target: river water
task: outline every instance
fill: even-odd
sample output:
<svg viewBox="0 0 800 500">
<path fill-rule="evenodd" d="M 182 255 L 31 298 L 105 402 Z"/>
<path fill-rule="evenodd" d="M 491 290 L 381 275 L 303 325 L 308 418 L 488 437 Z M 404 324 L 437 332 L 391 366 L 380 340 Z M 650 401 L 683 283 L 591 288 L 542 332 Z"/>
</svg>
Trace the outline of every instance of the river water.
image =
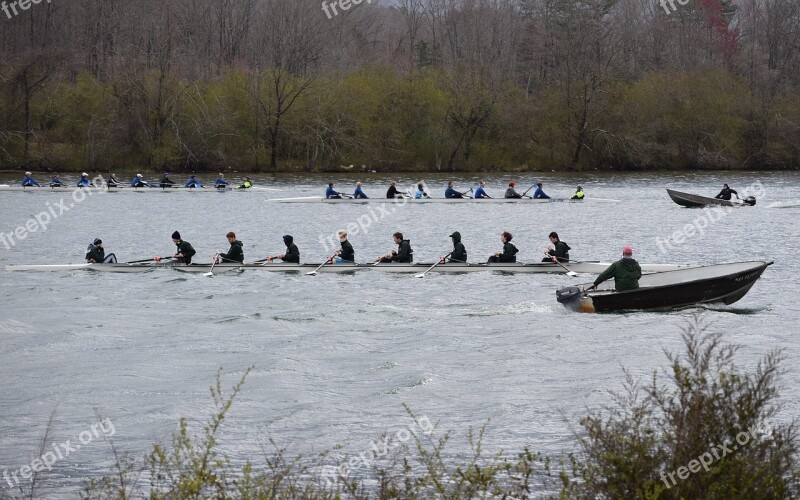
<svg viewBox="0 0 800 500">
<path fill-rule="evenodd" d="M 370 449 L 372 441 L 412 426 L 402 404 L 455 437 L 449 454 L 465 455 L 467 431 L 488 423 L 484 449 L 516 452 L 527 446 L 555 457 L 571 450 L 579 416 L 610 401 L 606 392 L 622 387 L 622 365 L 641 377 L 666 364 L 664 350 L 681 350 L 680 330 L 697 312 L 727 340 L 740 345 L 739 364 L 750 369 L 768 351 L 782 347 L 791 361 L 800 355 L 795 337 L 800 311 L 795 296 L 800 267 L 793 251 L 800 247 L 797 219 L 800 208 L 770 208 L 771 204 L 800 200 L 800 175 L 794 173 L 545 175 L 545 189 L 552 196 L 570 196 L 579 182 L 590 196 L 622 200 L 620 204 L 444 205 L 400 206 L 387 216 L 368 205 L 270 204 L 264 198 L 320 195 L 328 178 L 256 178 L 257 184 L 277 191 L 213 193 L 103 193 L 89 196 L 42 229 L 8 247 L 0 242 L 0 265 L 81 262 L 86 245 L 97 236 L 123 261 L 172 254 L 171 233 L 176 229 L 199 251 L 195 261 L 208 261 L 217 249 L 227 249 L 224 233 L 233 229 L 244 243 L 246 261 L 281 252 L 283 234 L 293 234 L 305 262 L 319 262 L 326 254 L 325 237 L 367 215 L 373 222 L 351 238 L 359 262 L 367 262 L 392 249 L 391 233 L 400 230 L 411 240 L 417 261 L 430 261 L 449 251 L 449 233 L 460 230 L 472 261 L 481 261 L 500 248 L 499 232 L 512 231 L 521 261 L 539 261 L 550 231 L 558 231 L 576 260 L 614 260 L 628 243 L 640 262 L 716 263 L 746 260 L 775 260 L 749 294 L 737 304 L 657 313 L 582 315 L 567 312 L 555 300 L 555 290 L 563 285 L 592 281 L 592 276 L 473 274 L 460 275 L 431 274 L 424 279 L 378 272 L 306 275 L 250 272 L 203 277 L 167 270 L 136 274 L 77 272 L 0 274 L 0 470 L 17 471 L 38 456 L 50 415 L 49 444 L 79 443 L 99 415 L 113 423 L 115 446 L 140 458 L 155 441 L 166 441 L 183 415 L 195 429 L 213 408 L 208 389 L 219 369 L 226 390 L 237 381 L 248 366 L 253 368 L 225 424 L 222 447 L 233 459 L 263 463 L 261 448 L 271 438 L 294 454 L 314 454 L 342 445 L 334 454 L 345 459 Z M 740 190 L 751 184 L 760 196 L 756 207 L 732 210 L 680 244 L 666 238 L 704 216 L 705 211 L 680 208 L 668 199 L 665 186 L 714 196 L 724 181 Z M 55 496 L 76 492 L 86 478 L 108 473 L 112 455 L 107 443 L 96 437 L 60 459 L 39 478 L 39 493 Z M 1 192 L 0 232 L 8 234 L 63 198 L 72 204 L 70 194 Z M 789 363 L 782 383 L 785 420 L 797 415 L 800 396 L 798 371 Z M 386 177 L 363 178 L 368 195 L 381 197 L 387 186 Z M 501 195 L 507 178 L 487 177 L 490 194 Z M 431 176 L 426 180 L 437 196 L 444 192 L 445 178 Z M 346 173 L 335 178 L 338 188 L 350 190 L 356 178 Z M 460 177 L 455 187 L 472 186 L 477 177 Z M 524 191 L 536 177 L 518 179 Z M 401 177 L 401 186 L 411 186 L 413 179 Z M 11 493 L 4 479 L 0 490 Z"/>
</svg>

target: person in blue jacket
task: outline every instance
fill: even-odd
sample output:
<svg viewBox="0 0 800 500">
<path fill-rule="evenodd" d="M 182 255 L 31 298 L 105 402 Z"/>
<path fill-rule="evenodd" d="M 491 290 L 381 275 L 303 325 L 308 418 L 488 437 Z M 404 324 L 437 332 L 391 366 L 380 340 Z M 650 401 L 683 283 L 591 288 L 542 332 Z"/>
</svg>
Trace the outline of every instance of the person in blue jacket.
<svg viewBox="0 0 800 500">
<path fill-rule="evenodd" d="M 203 185 L 197 180 L 195 175 L 191 175 L 189 180 L 188 180 L 184 186 L 186 188 L 203 188 Z"/>
<path fill-rule="evenodd" d="M 368 197 L 362 189 L 362 185 L 361 181 L 356 183 L 356 188 L 354 192 L 353 197 L 355 199 L 368 199 Z"/>
<path fill-rule="evenodd" d="M 419 183 L 415 191 L 414 197 L 415 199 L 419 199 L 430 198 L 430 196 L 426 193 L 424 189 L 424 185 L 421 183 Z"/>
<path fill-rule="evenodd" d="M 84 172 L 85 173 L 82 173 L 81 177 L 77 182 L 77 187 L 90 187 L 93 185 L 92 184 L 88 177 L 88 173 Z"/>
<path fill-rule="evenodd" d="M 51 180 L 50 185 L 50 187 L 60 187 L 64 185 L 62 181 L 61 181 L 58 173 L 54 173 Z"/>
<path fill-rule="evenodd" d="M 334 185 L 331 181 L 328 185 L 325 195 L 326 199 L 341 199 L 342 197 L 341 193 L 335 191 L 333 187 Z"/>
<path fill-rule="evenodd" d="M 542 182 L 538 182 L 536 191 L 534 193 L 533 198 L 536 199 L 550 199 L 551 197 L 546 194 L 543 190 L 543 186 Z"/>
<path fill-rule="evenodd" d="M 40 187 L 40 186 L 37 181 L 32 178 L 32 174 L 30 171 L 26 171 L 21 184 L 24 187 Z"/>
<path fill-rule="evenodd" d="M 445 198 L 451 199 L 458 198 L 460 198 L 459 199 L 464 197 L 464 193 L 459 192 L 454 189 L 453 186 L 453 182 L 449 180 L 448 185 L 448 186 L 445 192 Z"/>
<path fill-rule="evenodd" d="M 143 176 L 139 173 L 132 180 L 130 184 L 131 187 L 147 187 L 148 185 L 147 181 L 144 180 Z"/>
<path fill-rule="evenodd" d="M 215 180 L 214 185 L 215 188 L 220 189 L 227 187 L 229 183 L 224 177 L 224 173 L 219 173 L 219 178 Z"/>
<path fill-rule="evenodd" d="M 474 194 L 474 198 L 478 199 L 483 198 L 487 198 L 491 199 L 492 197 L 487 194 L 485 190 L 485 183 L 482 179 L 479 183 L 479 187 L 475 190 Z"/>
</svg>

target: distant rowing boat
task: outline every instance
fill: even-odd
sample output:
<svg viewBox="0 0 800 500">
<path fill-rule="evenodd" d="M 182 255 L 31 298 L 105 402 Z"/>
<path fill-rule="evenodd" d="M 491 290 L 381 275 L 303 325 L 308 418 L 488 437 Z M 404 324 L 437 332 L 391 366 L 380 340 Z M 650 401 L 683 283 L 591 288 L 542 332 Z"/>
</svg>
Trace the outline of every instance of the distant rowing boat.
<svg viewBox="0 0 800 500">
<path fill-rule="evenodd" d="M 386 203 L 396 203 L 401 204 L 405 203 L 414 204 L 441 203 L 451 203 L 455 204 L 462 203 L 494 204 L 503 203 L 556 203 L 561 202 L 581 204 L 586 203 L 620 203 L 620 200 L 600 198 L 595 198 L 587 197 L 582 200 L 574 200 L 567 198 L 533 199 L 529 198 L 521 198 L 517 199 L 511 198 L 483 198 L 479 199 L 471 198 L 423 198 L 419 199 L 411 198 L 379 198 L 357 199 L 346 198 L 340 199 L 327 199 L 323 197 L 310 196 L 310 197 L 278 198 L 266 199 L 265 201 L 271 203 L 318 203 L 341 204 Z"/>
<path fill-rule="evenodd" d="M 52 187 L 48 186 L 36 187 L 25 187 L 18 185 L 14 185 L 0 184 L 0 191 L 44 193 L 59 192 L 69 193 L 79 189 L 84 191 L 99 192 L 176 192 L 217 192 L 240 191 L 256 191 L 260 192 L 275 191 L 279 191 L 279 189 L 268 188 L 255 186 L 248 188 L 229 187 L 221 188 L 210 187 L 202 188 L 188 188 L 181 186 L 166 187 L 162 188 L 157 186 L 139 187 L 120 186 L 114 187 L 86 187 L 68 186 Z"/>
<path fill-rule="evenodd" d="M 211 271 L 211 263 L 185 265 L 181 263 L 160 261 L 162 262 L 102 264 L 92 264 L 86 263 L 54 265 L 5 265 L 7 271 L 62 271 L 88 270 L 104 272 L 131 273 L 145 272 L 157 269 L 173 269 L 185 272 L 198 273 L 206 273 Z M 469 264 L 448 262 L 435 267 L 431 272 L 458 273 L 489 271 L 512 273 L 567 273 L 564 268 L 552 262 L 529 263 L 483 263 Z M 417 273 L 431 267 L 433 263 L 404 264 L 400 263 L 383 263 L 381 264 L 332 264 L 321 267 L 318 272 L 331 272 L 338 273 L 370 270 L 397 273 Z M 214 273 L 246 270 L 255 271 L 300 272 L 311 271 L 319 267 L 320 263 L 296 264 L 285 263 L 249 264 L 221 263 L 214 266 Z M 578 273 L 599 274 L 608 267 L 610 263 L 585 261 L 566 264 L 570 270 Z M 660 272 L 691 268 L 698 266 L 685 264 L 641 264 L 643 272 Z"/>
<path fill-rule="evenodd" d="M 736 207 L 748 206 L 752 206 L 756 204 L 756 200 L 752 197 L 748 197 L 743 200 L 726 200 L 685 193 L 669 189 L 666 189 L 671 199 L 676 203 L 682 206 L 692 208 L 699 208 L 712 205 Z"/>
</svg>

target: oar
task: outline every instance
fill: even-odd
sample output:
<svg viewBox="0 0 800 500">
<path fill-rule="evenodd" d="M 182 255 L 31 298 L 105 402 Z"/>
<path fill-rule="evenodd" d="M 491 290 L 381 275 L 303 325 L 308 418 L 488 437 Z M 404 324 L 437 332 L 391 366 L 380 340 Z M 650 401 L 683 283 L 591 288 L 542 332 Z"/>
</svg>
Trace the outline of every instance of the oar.
<svg viewBox="0 0 800 500">
<path fill-rule="evenodd" d="M 537 184 L 533 184 L 530 188 L 525 191 L 525 192 L 520 196 L 525 197 L 530 190 L 534 188 Z"/>
<path fill-rule="evenodd" d="M 450 256 L 453 252 L 450 252 L 435 263 L 432 266 L 422 273 L 415 275 L 415 278 L 424 278 L 427 273 L 433 269 L 438 265 L 444 262 L 446 258 Z"/>
<path fill-rule="evenodd" d="M 131 264 L 147 262 L 163 259 L 167 259 L 172 257 L 154 257 L 154 258 L 139 260 L 126 262 L 127 264 Z"/>
<path fill-rule="evenodd" d="M 315 276 L 320 269 L 327 264 L 333 261 L 331 260 L 337 255 L 335 254 L 326 260 L 319 266 L 314 270 L 306 273 L 308 275 Z"/>
<path fill-rule="evenodd" d="M 545 255 L 552 257 L 553 262 L 557 263 L 558 265 L 567 271 L 567 275 L 573 277 L 578 276 L 578 273 L 572 271 L 564 265 L 554 256 L 550 256 L 550 254 L 545 253 Z"/>
<path fill-rule="evenodd" d="M 208 273 L 204 273 L 204 276 L 207 277 L 213 277 L 213 270 L 218 260 L 219 256 L 219 254 L 216 254 L 212 263 L 212 265 L 210 270 Z"/>
</svg>

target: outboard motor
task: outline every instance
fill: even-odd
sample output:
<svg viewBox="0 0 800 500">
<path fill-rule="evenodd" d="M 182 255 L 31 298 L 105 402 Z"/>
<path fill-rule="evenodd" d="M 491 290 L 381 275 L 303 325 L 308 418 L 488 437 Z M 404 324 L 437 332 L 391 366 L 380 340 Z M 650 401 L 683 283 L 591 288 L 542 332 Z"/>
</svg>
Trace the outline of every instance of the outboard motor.
<svg viewBox="0 0 800 500">
<path fill-rule="evenodd" d="M 573 310 L 578 310 L 583 293 L 580 287 L 574 286 L 567 286 L 569 287 L 564 287 L 556 291 L 557 301 L 567 307 Z"/>
<path fill-rule="evenodd" d="M 756 200 L 755 197 L 752 196 L 748 196 L 742 200 L 744 204 L 751 206 L 753 206 L 756 204 Z"/>
</svg>

